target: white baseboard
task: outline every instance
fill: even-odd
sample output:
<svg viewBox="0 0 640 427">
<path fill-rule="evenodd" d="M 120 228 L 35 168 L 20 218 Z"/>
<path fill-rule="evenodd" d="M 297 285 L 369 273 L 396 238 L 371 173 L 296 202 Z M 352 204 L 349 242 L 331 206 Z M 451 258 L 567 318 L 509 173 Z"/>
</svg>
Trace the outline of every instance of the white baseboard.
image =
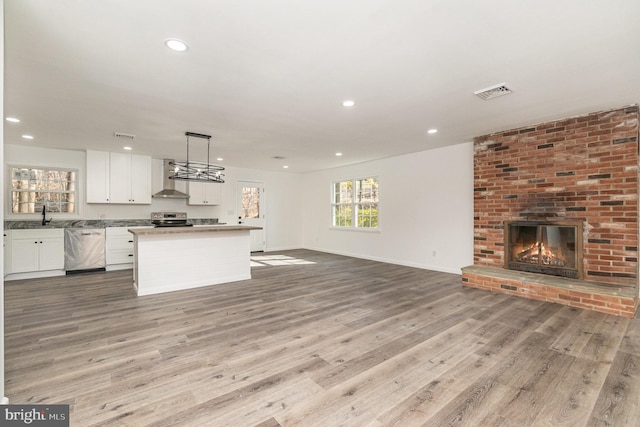
<svg viewBox="0 0 640 427">
<path fill-rule="evenodd" d="M 266 252 L 285 251 L 294 250 L 298 249 L 302 249 L 302 248 L 298 246 L 294 247 L 287 247 L 284 246 L 280 247 L 271 247 L 265 248 L 264 252 L 266 253 Z"/>
<path fill-rule="evenodd" d="M 8 405 L 9 403 L 9 401 L 8 397 L 4 396 L 0 402 L 0 404 L 4 405 Z"/>
<path fill-rule="evenodd" d="M 125 264 L 117 264 L 107 265 L 106 267 L 106 271 L 113 271 L 129 269 L 133 269 L 133 263 L 127 263 Z"/>
<path fill-rule="evenodd" d="M 329 251 L 324 249 L 311 247 L 305 247 L 304 249 L 328 253 L 362 259 L 404 266 L 423 269 L 461 275 L 461 269 L 455 269 L 434 265 L 409 262 L 401 260 L 385 258 L 381 257 L 365 256 L 361 254 L 339 251 Z"/>
<path fill-rule="evenodd" d="M 60 276 L 63 276 L 67 273 L 63 270 L 49 270 L 47 271 L 30 272 L 20 273 L 15 273 L 7 274 L 4 279 L 6 281 L 26 279 L 40 278 Z"/>
</svg>

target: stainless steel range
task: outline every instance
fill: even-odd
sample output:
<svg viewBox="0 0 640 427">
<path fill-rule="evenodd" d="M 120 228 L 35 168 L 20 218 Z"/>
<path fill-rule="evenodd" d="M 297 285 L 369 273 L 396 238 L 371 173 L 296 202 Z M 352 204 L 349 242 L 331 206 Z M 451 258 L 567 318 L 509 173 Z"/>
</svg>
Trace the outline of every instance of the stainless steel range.
<svg viewBox="0 0 640 427">
<path fill-rule="evenodd" d="M 187 212 L 152 212 L 151 215 L 151 220 L 155 227 L 189 227 L 194 225 L 187 221 Z"/>
</svg>

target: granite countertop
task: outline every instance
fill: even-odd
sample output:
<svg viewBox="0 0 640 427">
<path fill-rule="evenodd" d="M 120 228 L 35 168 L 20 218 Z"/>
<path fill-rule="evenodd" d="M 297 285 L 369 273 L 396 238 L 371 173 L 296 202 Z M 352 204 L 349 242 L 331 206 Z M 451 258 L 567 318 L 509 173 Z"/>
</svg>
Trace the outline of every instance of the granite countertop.
<svg viewBox="0 0 640 427">
<path fill-rule="evenodd" d="M 41 220 L 22 221 L 16 220 L 4 220 L 4 230 L 19 229 L 46 229 L 69 228 L 97 228 L 120 227 L 152 227 L 151 219 L 114 219 L 112 220 L 104 219 L 74 220 L 54 219 L 51 222 L 43 226 Z M 203 219 L 189 219 L 188 221 L 195 225 L 213 225 L 218 224 L 217 218 L 205 218 Z"/>
<path fill-rule="evenodd" d="M 262 229 L 262 227 L 238 225 L 209 225 L 211 226 L 191 227 L 148 227 L 131 229 L 128 231 L 135 235 L 152 235 L 175 234 L 187 234 L 207 232 L 225 232 L 234 231 L 257 230 Z"/>
</svg>

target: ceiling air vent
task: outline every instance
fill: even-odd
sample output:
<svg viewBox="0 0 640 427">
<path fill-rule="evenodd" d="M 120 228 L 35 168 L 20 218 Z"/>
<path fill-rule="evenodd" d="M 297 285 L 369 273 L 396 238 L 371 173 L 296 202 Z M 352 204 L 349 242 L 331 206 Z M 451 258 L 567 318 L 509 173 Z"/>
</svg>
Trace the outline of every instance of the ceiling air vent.
<svg viewBox="0 0 640 427">
<path fill-rule="evenodd" d="M 114 132 L 114 137 L 124 139 L 133 140 L 135 137 L 135 135 L 131 134 L 124 133 L 120 132 Z"/>
<path fill-rule="evenodd" d="M 489 100 L 495 98 L 513 93 L 513 91 L 506 86 L 504 82 L 500 84 L 476 91 L 473 93 L 484 100 Z"/>
</svg>

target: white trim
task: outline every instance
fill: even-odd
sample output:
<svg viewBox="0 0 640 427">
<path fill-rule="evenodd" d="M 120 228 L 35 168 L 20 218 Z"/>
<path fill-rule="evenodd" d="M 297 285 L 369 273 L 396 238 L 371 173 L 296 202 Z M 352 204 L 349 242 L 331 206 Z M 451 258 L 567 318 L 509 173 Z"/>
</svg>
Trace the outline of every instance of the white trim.
<svg viewBox="0 0 640 427">
<path fill-rule="evenodd" d="M 375 179 L 378 186 L 378 197 L 380 190 L 380 180 L 378 174 L 357 178 L 349 178 L 331 181 L 330 186 L 329 199 L 330 197 L 330 216 L 331 224 L 329 227 L 332 229 L 338 229 L 342 230 L 346 229 L 371 230 L 379 230 L 380 226 L 380 200 L 379 196 L 376 203 L 378 212 L 377 216 L 378 224 L 376 227 L 357 227 L 356 225 L 348 226 L 333 226 L 334 220 L 335 207 L 341 205 L 351 205 L 352 209 L 352 223 L 357 225 L 357 206 L 367 204 L 365 203 L 360 203 L 356 201 L 356 181 L 361 181 L 371 179 Z M 352 202 L 348 203 L 335 203 L 335 184 L 345 182 L 347 181 L 351 181 L 353 185 L 352 192 Z"/>
<path fill-rule="evenodd" d="M 330 230 L 343 231 L 355 232 L 376 233 L 381 233 L 380 227 L 375 228 L 357 227 L 348 227 L 330 226 L 329 228 Z"/>
<path fill-rule="evenodd" d="M 432 265 L 428 264 L 407 262 L 395 259 L 392 259 L 381 257 L 363 256 L 360 254 L 342 251 L 329 251 L 324 249 L 312 247 L 303 247 L 302 249 L 310 250 L 355 258 L 404 266 L 423 269 L 460 275 L 462 270 L 456 269 L 444 268 L 440 266 Z"/>
<path fill-rule="evenodd" d="M 6 275 L 4 279 L 6 281 L 18 280 L 27 279 L 41 278 L 61 276 L 67 275 L 65 270 L 48 270 L 46 271 L 29 272 L 19 273 L 11 273 Z"/>
<path fill-rule="evenodd" d="M 298 250 L 301 249 L 300 246 L 291 247 L 289 246 L 282 246 L 278 247 L 270 247 L 265 249 L 264 251 L 265 253 L 269 252 L 284 251 Z"/>
<path fill-rule="evenodd" d="M 38 212 L 30 213 L 16 213 L 12 212 L 12 197 L 13 189 L 12 184 L 13 178 L 11 174 L 12 168 L 36 169 L 43 170 L 55 170 L 60 171 L 75 172 L 75 182 L 74 180 L 75 191 L 73 189 L 75 210 L 73 213 L 63 212 L 50 212 L 57 219 L 71 219 L 75 220 L 81 218 L 80 213 L 82 200 L 80 199 L 81 189 L 80 179 L 81 174 L 79 169 L 55 165 L 39 165 L 41 166 L 15 163 L 9 163 L 5 165 L 6 169 L 5 174 L 6 183 L 11 187 L 9 192 L 10 196 L 5 197 L 5 201 L 4 205 L 5 213 L 4 219 L 9 220 L 24 221 L 37 220 L 41 219 L 42 214 Z M 61 191 L 46 191 L 52 193 L 68 193 Z"/>
<path fill-rule="evenodd" d="M 115 271 L 120 270 L 133 269 L 133 263 L 125 263 L 123 264 L 115 264 L 107 265 L 105 269 L 107 271 Z"/>
</svg>

